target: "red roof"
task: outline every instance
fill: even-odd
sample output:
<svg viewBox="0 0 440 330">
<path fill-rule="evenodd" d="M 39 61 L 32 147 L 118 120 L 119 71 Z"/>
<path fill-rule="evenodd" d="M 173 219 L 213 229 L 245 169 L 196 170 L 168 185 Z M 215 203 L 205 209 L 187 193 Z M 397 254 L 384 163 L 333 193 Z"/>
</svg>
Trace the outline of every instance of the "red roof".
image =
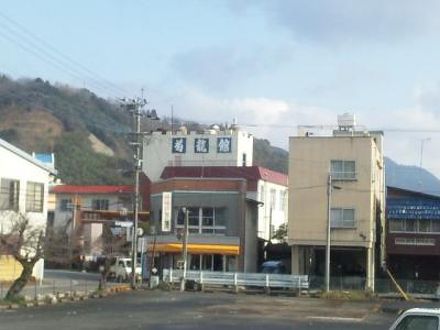
<svg viewBox="0 0 440 330">
<path fill-rule="evenodd" d="M 224 166 L 182 166 L 180 167 L 165 167 L 161 176 L 162 179 L 167 179 L 179 177 L 183 178 L 187 177 L 194 178 L 198 177 L 201 178 L 243 178 L 247 180 L 263 180 L 280 185 L 287 186 L 288 176 L 282 173 L 270 170 L 266 168 L 257 166 L 244 167 Z"/>
<path fill-rule="evenodd" d="M 129 193 L 133 193 L 133 186 L 129 185 L 58 185 L 51 188 L 51 192 L 55 193 L 74 194 L 112 194 Z"/>
</svg>

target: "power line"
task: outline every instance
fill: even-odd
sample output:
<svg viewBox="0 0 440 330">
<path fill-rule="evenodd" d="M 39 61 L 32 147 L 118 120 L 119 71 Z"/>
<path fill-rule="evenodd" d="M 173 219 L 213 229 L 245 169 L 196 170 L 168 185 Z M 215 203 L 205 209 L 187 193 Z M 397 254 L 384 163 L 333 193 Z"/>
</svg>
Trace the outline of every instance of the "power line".
<svg viewBox="0 0 440 330">
<path fill-rule="evenodd" d="M 55 65 L 59 69 L 68 73 L 78 79 L 82 81 L 84 80 L 84 72 L 87 78 L 95 88 L 115 94 L 115 92 L 120 95 L 126 94 L 125 90 L 107 80 L 78 62 L 69 57 L 41 38 L 32 33 L 23 26 L 0 12 L 0 18 L 7 22 L 15 27 L 15 29 L 4 23 L 0 23 L 4 30 L 8 31 L 9 35 L 2 34 L 3 37 L 26 51 L 31 53 L 35 56 L 47 63 L 48 63 L 47 56 L 51 61 L 50 65 Z M 98 76 L 101 80 L 96 79 L 95 76 Z M 45 48 L 40 46 L 41 44 L 45 46 Z"/>
</svg>

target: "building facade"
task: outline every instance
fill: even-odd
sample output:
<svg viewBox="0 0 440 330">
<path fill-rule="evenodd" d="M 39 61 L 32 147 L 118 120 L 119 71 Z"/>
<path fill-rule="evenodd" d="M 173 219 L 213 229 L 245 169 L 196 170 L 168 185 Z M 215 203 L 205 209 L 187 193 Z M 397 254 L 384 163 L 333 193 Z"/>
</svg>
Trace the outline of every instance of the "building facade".
<svg viewBox="0 0 440 330">
<path fill-rule="evenodd" d="M 247 183 L 246 198 L 259 201 L 261 206 L 258 209 L 258 222 L 257 236 L 261 239 L 267 242 L 272 240 L 272 236 L 282 225 L 286 225 L 287 221 L 287 204 L 288 192 L 287 188 L 288 176 L 282 173 L 277 172 L 258 166 L 237 167 L 235 166 L 188 166 L 184 167 L 166 167 L 161 176 L 162 179 L 167 179 L 172 177 L 189 178 L 236 178 L 245 179 Z"/>
<path fill-rule="evenodd" d="M 155 266 L 161 269 L 173 267 L 178 268 L 182 259 L 182 244 L 185 215 L 183 208 L 188 209 L 188 222 L 189 226 L 188 247 L 189 258 L 188 263 L 188 268 L 216 271 L 242 271 L 255 272 L 257 268 L 257 215 L 258 201 L 246 198 L 247 184 L 246 179 L 228 178 L 187 178 L 171 177 L 152 185 L 151 206 L 151 211 L 155 234 L 147 237 L 147 249 L 151 258 L 155 259 Z"/>
<path fill-rule="evenodd" d="M 1 233 L 7 233 L 10 228 L 12 218 L 19 213 L 25 215 L 30 221 L 31 228 L 37 228 L 44 231 L 46 226 L 48 193 L 49 183 L 56 174 L 55 170 L 47 166 L 30 155 L 3 140 L 0 139 L 0 227 Z M 0 280 L 12 280 L 19 276 L 22 270 L 21 265 L 10 256 L 0 255 Z M 42 279 L 44 272 L 44 260 L 40 260 L 36 264 L 33 272 L 33 276 L 38 279 Z"/>
<path fill-rule="evenodd" d="M 387 235 L 386 239 L 387 265 L 393 274 L 399 279 L 440 281 L 440 197 L 393 187 L 387 187 Z"/>
<path fill-rule="evenodd" d="M 57 185 L 52 187 L 51 192 L 55 197 L 55 208 L 53 217 L 48 219 L 48 228 L 52 229 L 55 234 L 67 234 L 72 240 L 74 236 L 81 240 L 81 245 L 82 253 L 88 255 L 100 255 L 103 249 L 102 244 L 103 223 L 107 222 L 112 219 L 119 220 L 122 215 L 126 214 L 132 210 L 132 206 L 133 186 L 125 185 L 116 185 L 112 186 L 106 185 L 93 186 L 83 185 Z M 71 244 L 77 244 L 77 242 Z"/>
<path fill-rule="evenodd" d="M 155 182 L 159 180 L 163 169 L 167 166 L 252 166 L 253 160 L 253 136 L 250 134 L 237 128 L 232 128 L 221 130 L 217 128 L 201 131 L 203 132 L 194 131 L 188 132 L 184 127 L 177 132 L 154 132 L 144 137 L 142 170 L 151 181 Z"/>
<path fill-rule="evenodd" d="M 374 290 L 375 270 L 381 258 L 380 254 L 383 249 L 384 197 L 383 138 L 382 132 L 356 131 L 354 127 L 341 126 L 330 136 L 315 136 L 307 134 L 303 136 L 291 137 L 289 143 L 289 205 L 288 242 L 292 250 L 292 273 L 325 276 L 325 251 L 327 240 L 328 219 L 330 218 L 330 238 L 331 246 L 330 275 L 358 276 L 365 279 L 365 287 Z"/>
</svg>

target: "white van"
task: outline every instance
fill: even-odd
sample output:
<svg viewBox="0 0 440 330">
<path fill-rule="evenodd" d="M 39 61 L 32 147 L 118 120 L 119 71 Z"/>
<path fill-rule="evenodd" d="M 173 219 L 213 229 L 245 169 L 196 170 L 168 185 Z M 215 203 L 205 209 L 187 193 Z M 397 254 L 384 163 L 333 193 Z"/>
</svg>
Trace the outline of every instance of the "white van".
<svg viewBox="0 0 440 330">
<path fill-rule="evenodd" d="M 116 257 L 110 267 L 109 276 L 107 277 L 116 279 L 116 281 L 121 282 L 129 281 L 131 277 L 132 271 L 132 267 L 131 258 L 127 257 Z M 138 280 L 141 276 L 141 269 L 140 264 L 137 263 L 135 273 Z"/>
<path fill-rule="evenodd" d="M 440 309 L 434 308 L 414 308 L 406 311 L 401 314 L 396 320 L 390 328 L 390 330 L 416 330 L 420 329 L 427 330 L 440 330 Z"/>
</svg>

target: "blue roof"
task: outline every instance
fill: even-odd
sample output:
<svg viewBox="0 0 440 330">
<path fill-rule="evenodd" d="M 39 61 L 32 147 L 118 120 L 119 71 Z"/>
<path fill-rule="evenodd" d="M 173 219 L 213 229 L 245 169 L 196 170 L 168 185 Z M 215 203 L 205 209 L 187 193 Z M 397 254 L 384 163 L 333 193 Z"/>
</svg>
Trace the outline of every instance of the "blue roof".
<svg viewBox="0 0 440 330">
<path fill-rule="evenodd" d="M 389 198 L 387 201 L 387 219 L 393 219 L 398 220 L 411 219 L 440 220 L 440 199 L 410 198 Z"/>
<path fill-rule="evenodd" d="M 54 163 L 54 158 L 52 153 L 35 153 L 33 154 L 34 158 L 35 158 L 41 162 L 46 164 L 53 165 Z"/>
</svg>

